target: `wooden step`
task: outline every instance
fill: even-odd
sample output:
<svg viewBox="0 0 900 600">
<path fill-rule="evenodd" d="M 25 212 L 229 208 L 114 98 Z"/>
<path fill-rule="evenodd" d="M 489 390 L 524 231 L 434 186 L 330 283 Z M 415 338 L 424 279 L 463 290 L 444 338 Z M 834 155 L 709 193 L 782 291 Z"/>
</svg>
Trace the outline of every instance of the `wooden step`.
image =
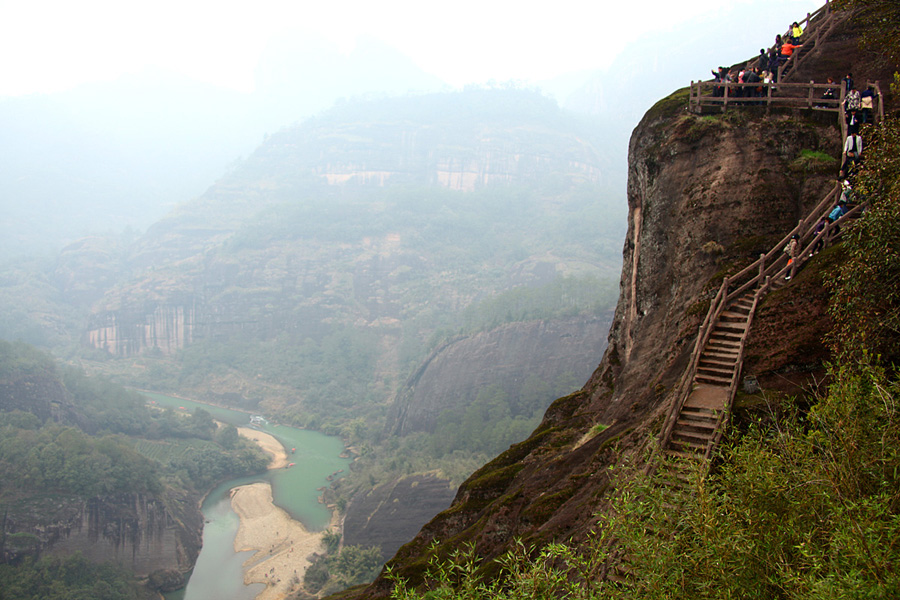
<svg viewBox="0 0 900 600">
<path fill-rule="evenodd" d="M 671 448 L 667 448 L 663 450 L 663 451 L 666 456 L 682 459 L 690 460 L 694 461 L 702 457 L 698 453 L 692 452 L 684 452 L 680 450 Z"/>
<path fill-rule="evenodd" d="M 717 325 L 715 329 L 711 334 L 709 339 L 714 340 L 721 340 L 733 342 L 740 342 L 742 335 L 728 330 Z"/>
<path fill-rule="evenodd" d="M 696 419 L 683 418 L 680 414 L 675 426 L 692 427 L 710 430 L 715 430 L 716 426 L 716 421 L 712 419 L 694 420 Z"/>
<path fill-rule="evenodd" d="M 688 410 L 701 411 L 699 410 L 716 411 L 721 410 L 727 398 L 727 393 L 723 392 L 718 386 L 712 386 L 698 382 L 682 406 L 682 411 Z"/>
<path fill-rule="evenodd" d="M 726 358 L 711 356 L 710 357 L 705 351 L 701 356 L 698 363 L 698 367 L 706 366 L 712 368 L 716 368 L 728 370 L 732 370 L 736 365 L 736 361 L 737 355 L 734 355 L 733 358 Z"/>
<path fill-rule="evenodd" d="M 709 375 L 713 376 L 726 377 L 730 380 L 733 374 L 734 370 L 733 368 L 724 368 L 720 366 L 711 365 L 709 366 L 699 366 L 697 372 L 699 374 Z"/>
<path fill-rule="evenodd" d="M 712 438 L 715 431 L 709 430 L 704 434 L 699 434 L 691 433 L 685 430 L 677 430 L 672 432 L 671 442 L 685 443 L 705 448 Z"/>
<path fill-rule="evenodd" d="M 699 371 L 698 372 L 695 377 L 696 381 L 719 386 L 722 387 L 726 387 L 730 386 L 732 380 L 731 376 L 726 377 L 706 374 Z"/>
<path fill-rule="evenodd" d="M 739 353 L 738 349 L 727 348 L 723 347 L 714 347 L 706 346 L 701 355 L 701 359 L 704 357 L 711 357 L 709 358 L 735 363 Z"/>
<path fill-rule="evenodd" d="M 684 410 L 679 414 L 679 418 L 688 421 L 693 421 L 697 427 L 706 426 L 707 429 L 715 427 L 718 421 L 718 412 L 712 410 L 703 412 L 685 411 Z"/>
<path fill-rule="evenodd" d="M 716 325 L 713 335 L 717 333 L 728 334 L 738 337 L 735 339 L 739 339 L 746 334 L 747 328 L 747 323 L 740 324 L 722 323 L 721 322 Z"/>
<path fill-rule="evenodd" d="M 724 310 L 719 316 L 720 322 L 735 323 L 741 323 L 746 324 L 747 320 L 748 312 L 735 312 L 731 310 Z M 750 307 L 748 305 L 747 310 L 749 311 Z"/>
<path fill-rule="evenodd" d="M 736 355 L 739 351 L 740 345 L 740 341 L 736 341 L 728 339 L 716 338 L 711 338 L 707 343 L 706 349 L 713 349 L 719 351 L 733 351 Z"/>
<path fill-rule="evenodd" d="M 705 443 L 693 442 L 683 440 L 669 439 L 669 448 L 676 451 L 683 452 L 692 452 L 696 454 L 705 454 L 708 444 Z"/>
</svg>

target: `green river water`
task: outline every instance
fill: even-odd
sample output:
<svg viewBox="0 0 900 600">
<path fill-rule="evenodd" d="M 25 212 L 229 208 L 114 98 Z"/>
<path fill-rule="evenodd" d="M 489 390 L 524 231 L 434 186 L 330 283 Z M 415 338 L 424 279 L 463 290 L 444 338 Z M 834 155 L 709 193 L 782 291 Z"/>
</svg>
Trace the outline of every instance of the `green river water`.
<svg viewBox="0 0 900 600">
<path fill-rule="evenodd" d="M 166 600 L 251 600 L 265 587 L 261 584 L 244 585 L 241 565 L 252 553 L 234 553 L 233 544 L 239 523 L 238 517 L 231 509 L 228 491 L 234 487 L 267 480 L 272 486 L 274 502 L 311 531 L 323 530 L 330 523 L 331 512 L 317 500 L 321 494 L 319 488 L 330 484 L 329 477 L 338 478 L 349 465 L 351 459 L 339 457 L 345 447 L 340 439 L 317 432 L 269 424 L 257 428 L 277 438 L 287 450 L 290 462 L 296 463 L 292 468 L 272 470 L 259 475 L 232 479 L 219 485 L 208 494 L 201 507 L 205 521 L 202 549 L 185 590 L 166 595 Z M 143 392 L 156 405 L 190 413 L 198 407 L 207 411 L 217 420 L 237 426 L 248 426 L 250 413 L 205 404 L 189 400 Z"/>
</svg>

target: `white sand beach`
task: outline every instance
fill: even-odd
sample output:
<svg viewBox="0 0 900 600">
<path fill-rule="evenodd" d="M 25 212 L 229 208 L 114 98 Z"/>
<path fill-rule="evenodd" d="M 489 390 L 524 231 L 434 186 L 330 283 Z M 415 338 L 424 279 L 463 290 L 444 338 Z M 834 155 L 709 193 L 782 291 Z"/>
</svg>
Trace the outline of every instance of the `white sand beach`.
<svg viewBox="0 0 900 600">
<path fill-rule="evenodd" d="M 309 533 L 300 522 L 295 521 L 282 509 L 274 505 L 270 483 L 256 483 L 232 489 L 231 506 L 241 520 L 234 544 L 235 551 L 256 551 L 244 564 L 244 584 L 262 583 L 267 585 L 266 589 L 257 596 L 257 600 L 279 600 L 300 588 L 305 571 L 311 563 L 309 559 L 313 553 L 324 551 L 323 532 Z"/>
</svg>

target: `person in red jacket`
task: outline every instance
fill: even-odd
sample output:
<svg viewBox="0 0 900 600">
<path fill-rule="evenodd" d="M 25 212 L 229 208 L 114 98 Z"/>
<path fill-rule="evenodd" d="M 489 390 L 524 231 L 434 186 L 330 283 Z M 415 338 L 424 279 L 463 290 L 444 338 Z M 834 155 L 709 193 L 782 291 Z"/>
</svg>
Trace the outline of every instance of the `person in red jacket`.
<svg viewBox="0 0 900 600">
<path fill-rule="evenodd" d="M 779 66 L 785 64 L 792 55 L 795 49 L 801 46 L 801 44 L 795 44 L 788 40 L 782 44 L 780 53 L 779 58 Z"/>
</svg>

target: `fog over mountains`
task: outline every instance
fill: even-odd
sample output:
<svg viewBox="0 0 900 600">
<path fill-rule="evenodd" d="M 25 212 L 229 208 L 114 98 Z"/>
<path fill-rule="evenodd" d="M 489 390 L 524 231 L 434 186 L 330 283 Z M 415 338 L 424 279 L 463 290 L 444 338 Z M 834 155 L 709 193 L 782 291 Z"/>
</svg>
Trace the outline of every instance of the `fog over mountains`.
<svg viewBox="0 0 900 600">
<path fill-rule="evenodd" d="M 87 84 L 66 92 L 0 99 L 0 204 L 5 216 L 0 227 L 0 259 L 54 250 L 87 233 L 143 230 L 179 203 L 198 196 L 237 161 L 249 155 L 266 136 L 335 104 L 365 98 L 448 90 L 446 83 L 417 67 L 413 59 L 374 39 L 364 39 L 346 56 L 327 40 L 287 35 L 270 45 L 257 66 L 256 92 L 241 93 L 191 81 L 182 76 L 159 71 L 137 73 L 112 82 Z M 634 39 L 606 70 L 570 73 L 535 85 L 566 108 L 595 116 L 606 129 L 610 154 L 624 173 L 627 137 L 639 117 L 658 96 L 708 74 L 711 57 L 725 64 L 752 54 L 797 16 L 778 3 L 769 1 L 753 5 L 754 19 L 746 19 L 747 6 L 729 6 L 699 24 L 681 25 L 663 33 L 641 34 L 640 22 L 598 24 L 598 36 L 608 27 L 625 27 L 635 32 Z M 624 176 L 619 184 L 624 200 Z M 517 82 L 497 82 L 503 87 Z"/>
</svg>

